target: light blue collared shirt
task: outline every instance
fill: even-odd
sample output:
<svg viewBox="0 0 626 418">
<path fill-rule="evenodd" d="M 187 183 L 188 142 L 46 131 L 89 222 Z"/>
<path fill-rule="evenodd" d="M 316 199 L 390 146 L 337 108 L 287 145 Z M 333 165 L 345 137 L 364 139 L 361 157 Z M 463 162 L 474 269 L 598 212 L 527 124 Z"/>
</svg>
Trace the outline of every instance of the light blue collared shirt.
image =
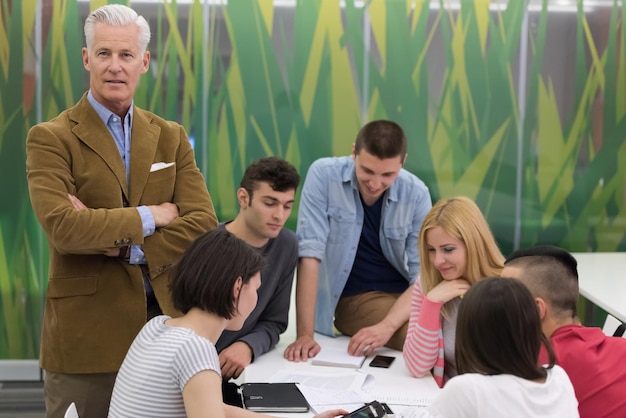
<svg viewBox="0 0 626 418">
<path fill-rule="evenodd" d="M 130 165 L 131 135 L 133 111 L 133 104 L 131 104 L 128 112 L 123 120 L 100 103 L 93 96 L 90 89 L 86 97 L 111 134 L 114 140 L 124 164 L 126 172 L 126 178 L 128 189 L 130 189 Z M 136 208 L 141 218 L 144 238 L 154 233 L 156 228 L 154 219 L 148 207 L 146 206 L 140 206 Z M 129 264 L 147 264 L 141 245 L 131 245 L 131 250 Z"/>
<path fill-rule="evenodd" d="M 347 281 L 354 262 L 362 229 L 364 216 L 358 188 L 354 163 L 351 156 L 323 158 L 316 161 L 309 168 L 302 191 L 298 213 L 297 232 L 299 243 L 299 257 L 312 257 L 320 260 L 315 319 L 315 331 L 328 335 L 333 335 L 333 321 L 335 308 Z M 415 281 L 421 268 L 417 245 L 417 240 L 423 219 L 432 206 L 428 187 L 416 176 L 403 169 L 386 192 L 381 215 L 380 242 L 384 256 L 407 280 L 407 286 Z"/>
</svg>

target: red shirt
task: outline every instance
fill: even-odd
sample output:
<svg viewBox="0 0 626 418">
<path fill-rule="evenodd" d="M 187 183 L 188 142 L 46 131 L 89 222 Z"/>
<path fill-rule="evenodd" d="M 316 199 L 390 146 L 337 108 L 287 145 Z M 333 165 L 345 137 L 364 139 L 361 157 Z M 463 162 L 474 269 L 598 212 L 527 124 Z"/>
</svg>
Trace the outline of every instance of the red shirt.
<svg viewBox="0 0 626 418">
<path fill-rule="evenodd" d="M 626 339 L 619 337 L 610 337 L 603 334 L 600 328 L 586 327 L 578 325 L 567 325 L 557 329 L 550 338 L 558 364 L 566 371 L 573 385 L 579 404 L 580 418 L 597 418 L 608 417 L 622 418 L 626 417 Z M 544 349 L 540 356 L 541 363 L 547 363 L 547 356 Z"/>
</svg>

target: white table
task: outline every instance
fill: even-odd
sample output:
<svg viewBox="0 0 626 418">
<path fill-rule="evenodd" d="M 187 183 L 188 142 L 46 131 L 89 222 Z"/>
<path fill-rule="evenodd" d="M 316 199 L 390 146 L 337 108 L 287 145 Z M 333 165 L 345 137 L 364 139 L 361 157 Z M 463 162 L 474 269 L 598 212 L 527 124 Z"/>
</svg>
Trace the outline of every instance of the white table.
<svg viewBox="0 0 626 418">
<path fill-rule="evenodd" d="M 440 390 L 431 375 L 421 378 L 413 378 L 407 371 L 401 351 L 385 348 L 376 349 L 375 354 L 390 355 L 396 358 L 389 369 L 369 367 L 369 363 L 374 355 L 369 356 L 359 370 L 375 376 L 375 389 L 387 394 L 397 392 L 398 394 L 415 393 L 415 398 L 431 397 Z M 244 374 L 238 380 L 245 382 L 265 382 L 279 370 L 284 370 L 298 372 L 306 371 L 320 373 L 337 374 L 341 373 L 356 372 L 352 369 L 312 365 L 310 361 L 298 363 L 286 361 L 283 357 L 284 349 L 294 340 L 289 330 L 282 337 L 276 348 L 261 356 L 245 369 Z M 349 338 L 343 336 L 334 338 L 316 334 L 315 339 L 323 347 L 340 347 L 347 348 Z M 398 418 L 402 416 L 402 411 L 407 410 L 409 406 L 388 403 Z M 271 414 L 280 417 L 294 417 L 299 418 L 312 417 L 313 413 L 292 413 L 290 414 Z"/>
<path fill-rule="evenodd" d="M 594 253 L 572 253 L 578 262 L 579 284 L 579 290 L 581 295 L 603 309 L 623 322 L 626 322 L 626 253 L 622 252 L 605 253 L 598 252 Z"/>
</svg>

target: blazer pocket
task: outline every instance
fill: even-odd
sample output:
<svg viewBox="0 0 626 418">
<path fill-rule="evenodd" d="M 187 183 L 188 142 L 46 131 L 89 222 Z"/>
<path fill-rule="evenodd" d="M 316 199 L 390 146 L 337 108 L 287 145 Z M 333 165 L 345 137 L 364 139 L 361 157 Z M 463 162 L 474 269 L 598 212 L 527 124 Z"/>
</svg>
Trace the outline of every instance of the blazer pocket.
<svg viewBox="0 0 626 418">
<path fill-rule="evenodd" d="M 82 296 L 95 294 L 97 289 L 97 276 L 82 276 L 80 277 L 56 278 L 50 278 L 47 291 L 47 297 L 52 299 L 76 296 Z"/>
<path fill-rule="evenodd" d="M 175 165 L 156 171 L 150 172 L 144 192 L 143 196 L 142 203 L 147 204 L 158 204 L 172 200 L 176 183 L 176 166 Z"/>
<path fill-rule="evenodd" d="M 160 182 L 165 181 L 169 179 L 174 179 L 176 175 L 176 167 L 177 166 L 173 165 L 156 171 L 151 171 L 148 178 L 150 182 Z"/>
</svg>

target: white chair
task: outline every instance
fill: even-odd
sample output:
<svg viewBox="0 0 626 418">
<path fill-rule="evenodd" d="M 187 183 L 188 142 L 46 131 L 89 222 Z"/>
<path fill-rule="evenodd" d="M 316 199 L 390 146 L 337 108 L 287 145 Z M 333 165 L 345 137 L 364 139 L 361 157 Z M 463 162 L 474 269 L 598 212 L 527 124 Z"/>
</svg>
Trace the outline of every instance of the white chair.
<svg viewBox="0 0 626 418">
<path fill-rule="evenodd" d="M 626 339 L 626 332 L 625 334 L 626 329 L 623 323 L 614 317 L 612 315 L 608 314 L 602 329 L 603 333 L 608 336 L 619 336 L 617 337 L 624 336 Z"/>
<path fill-rule="evenodd" d="M 64 418 L 79 418 L 79 417 L 76 406 L 74 402 L 72 402 L 67 409 L 65 413 Z"/>
</svg>

